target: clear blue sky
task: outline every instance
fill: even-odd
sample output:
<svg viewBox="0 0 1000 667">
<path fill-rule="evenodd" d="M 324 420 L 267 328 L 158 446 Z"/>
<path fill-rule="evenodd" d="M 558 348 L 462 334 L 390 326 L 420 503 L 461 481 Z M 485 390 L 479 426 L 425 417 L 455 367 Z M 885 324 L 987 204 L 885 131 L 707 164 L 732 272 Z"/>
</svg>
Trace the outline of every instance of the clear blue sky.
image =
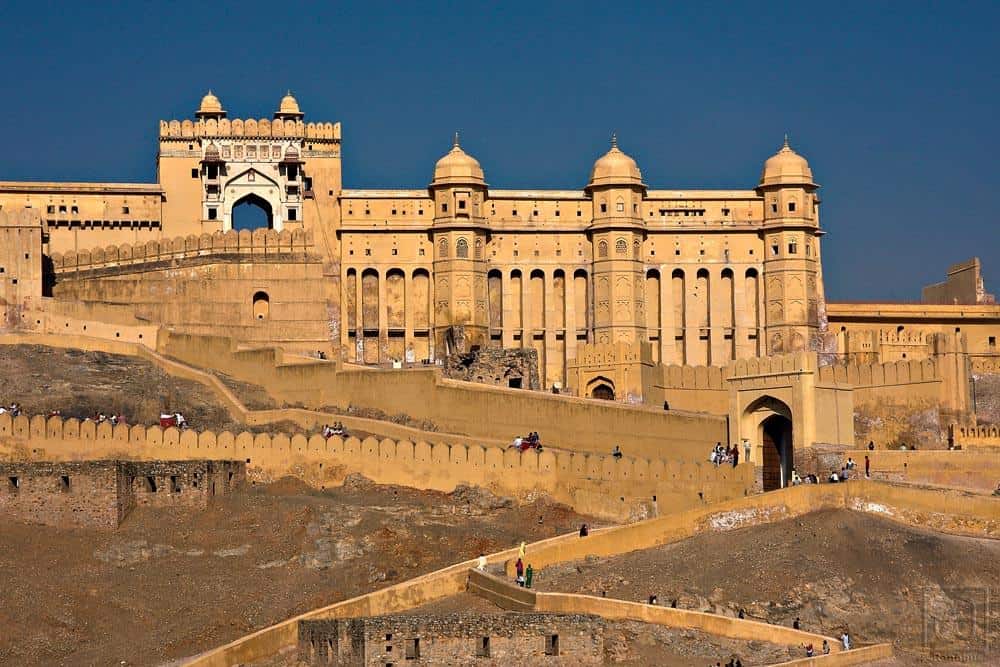
<svg viewBox="0 0 1000 667">
<path fill-rule="evenodd" d="M 0 179 L 154 180 L 157 120 L 190 117 L 204 91 L 211 86 L 232 116 L 270 116 L 286 89 L 293 89 L 309 119 L 343 121 L 345 186 L 424 187 L 457 128 L 467 149 L 479 158 L 493 187 L 583 187 L 592 161 L 605 150 L 611 129 L 617 130 L 622 148 L 636 157 L 651 188 L 754 187 L 763 161 L 779 147 L 784 132 L 811 163 L 823 197 L 825 279 L 829 299 L 916 299 L 920 285 L 942 278 L 947 264 L 978 254 L 984 261 L 988 287 L 1000 292 L 1000 238 L 997 233 L 998 137 L 1000 3 L 801 3 L 509 2 L 496 8 L 476 3 L 302 3 L 292 2 L 56 3 L 7 0 L 0 7 L 0 124 L 6 132 L 0 156 Z"/>
</svg>

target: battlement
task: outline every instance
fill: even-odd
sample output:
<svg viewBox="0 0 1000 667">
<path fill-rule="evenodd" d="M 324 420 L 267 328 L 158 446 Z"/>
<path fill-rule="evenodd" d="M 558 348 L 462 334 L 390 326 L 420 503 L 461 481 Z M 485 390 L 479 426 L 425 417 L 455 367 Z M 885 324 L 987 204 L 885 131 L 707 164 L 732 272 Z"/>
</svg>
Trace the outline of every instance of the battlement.
<svg viewBox="0 0 1000 667">
<path fill-rule="evenodd" d="M 864 364 L 850 363 L 819 367 L 819 381 L 851 385 L 858 388 L 899 385 L 941 381 L 940 371 L 934 360 L 927 359 L 922 361 L 908 360 L 895 362 Z"/>
<path fill-rule="evenodd" d="M 315 486 L 339 484 L 348 473 L 359 473 L 377 482 L 450 492 L 459 484 L 481 485 L 504 495 L 520 496 L 540 489 L 581 511 L 621 520 L 648 513 L 650 498 L 658 497 L 659 507 L 688 506 L 701 502 L 700 498 L 715 499 L 743 496 L 753 486 L 752 466 L 716 467 L 706 462 L 627 456 L 617 460 L 612 454 L 548 449 L 539 452 L 481 445 L 368 438 L 307 436 L 303 434 L 195 431 L 169 427 L 100 423 L 70 418 L 2 414 L 0 418 L 0 454 L 38 460 L 71 460 L 105 458 L 244 461 L 256 480 L 271 480 L 292 474 Z"/>
<path fill-rule="evenodd" d="M 301 120 L 281 119 L 270 120 L 266 118 L 256 119 L 218 119 L 210 118 L 194 120 L 161 120 L 159 124 L 159 135 L 162 140 L 183 140 L 195 138 L 245 137 L 272 137 L 301 138 L 323 142 L 339 143 L 341 139 L 341 123 L 313 122 L 306 123 Z"/>
<path fill-rule="evenodd" d="M 169 239 L 163 239 L 135 245 L 125 244 L 62 254 L 53 253 L 51 257 L 55 273 L 59 274 L 217 255 L 285 256 L 290 255 L 306 255 L 313 246 L 313 233 L 308 230 L 287 230 L 257 229 L 252 232 L 248 230 L 217 232 L 213 234 L 191 235 Z"/>
</svg>

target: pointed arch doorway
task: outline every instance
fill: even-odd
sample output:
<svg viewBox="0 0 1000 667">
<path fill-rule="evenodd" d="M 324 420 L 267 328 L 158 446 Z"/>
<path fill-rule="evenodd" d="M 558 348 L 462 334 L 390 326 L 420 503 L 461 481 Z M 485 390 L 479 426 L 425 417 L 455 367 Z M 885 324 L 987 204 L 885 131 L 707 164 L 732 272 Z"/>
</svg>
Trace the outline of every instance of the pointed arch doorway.
<svg viewBox="0 0 1000 667">
<path fill-rule="evenodd" d="M 770 395 L 763 395 L 752 401 L 742 413 L 740 431 L 747 436 L 745 441 L 748 449 L 753 442 L 753 452 L 750 458 L 759 471 L 762 491 L 769 491 L 782 488 L 791 484 L 791 475 L 794 463 L 793 414 L 788 404 Z"/>
<path fill-rule="evenodd" d="M 787 417 L 780 415 L 772 415 L 763 421 L 761 425 L 762 459 L 762 486 L 764 491 L 774 490 L 790 485 L 793 462 L 792 433 L 792 423 Z"/>
</svg>

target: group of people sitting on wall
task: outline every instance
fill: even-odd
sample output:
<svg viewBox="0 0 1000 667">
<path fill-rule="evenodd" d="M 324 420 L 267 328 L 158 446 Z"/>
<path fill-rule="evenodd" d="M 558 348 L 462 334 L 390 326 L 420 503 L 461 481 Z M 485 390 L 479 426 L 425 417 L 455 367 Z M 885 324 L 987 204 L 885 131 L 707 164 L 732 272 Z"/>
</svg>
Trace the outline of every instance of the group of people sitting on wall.
<svg viewBox="0 0 1000 667">
<path fill-rule="evenodd" d="M 341 422 L 337 421 L 332 425 L 324 425 L 322 432 L 323 437 L 327 439 L 334 436 L 345 437 L 349 434 Z"/>
<path fill-rule="evenodd" d="M 127 423 L 123 414 L 108 414 L 101 412 L 94 416 L 85 418 L 85 421 L 90 420 L 99 424 L 107 422 L 114 426 Z"/>
<path fill-rule="evenodd" d="M 11 417 L 15 417 L 20 416 L 21 412 L 21 408 L 19 404 L 14 402 L 7 408 L 0 406 L 0 415 L 5 414 L 10 414 Z"/>
<path fill-rule="evenodd" d="M 529 449 L 534 449 L 539 451 L 543 450 L 538 432 L 532 432 L 525 436 L 517 436 L 507 448 L 514 448 L 521 452 L 523 452 Z"/>
<path fill-rule="evenodd" d="M 827 480 L 830 483 L 838 483 L 848 481 L 854 473 L 856 465 L 852 458 L 848 458 L 847 462 L 843 464 L 839 472 L 835 469 L 831 470 Z M 816 474 L 808 474 L 804 477 L 800 476 L 797 471 L 793 468 L 791 474 L 791 485 L 796 486 L 802 484 L 818 484 L 819 480 Z"/>
<path fill-rule="evenodd" d="M 739 448 L 735 445 L 725 447 L 719 442 L 712 450 L 709 457 L 709 461 L 717 467 L 723 464 L 730 464 L 736 468 L 739 460 Z"/>
</svg>

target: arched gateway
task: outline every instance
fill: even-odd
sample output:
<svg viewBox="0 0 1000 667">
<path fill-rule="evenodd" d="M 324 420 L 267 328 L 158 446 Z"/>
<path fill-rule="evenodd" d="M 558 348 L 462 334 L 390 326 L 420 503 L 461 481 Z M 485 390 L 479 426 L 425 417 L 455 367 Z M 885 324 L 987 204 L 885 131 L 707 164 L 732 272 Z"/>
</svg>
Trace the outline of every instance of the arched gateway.
<svg viewBox="0 0 1000 667">
<path fill-rule="evenodd" d="M 763 396 L 749 405 L 743 413 L 744 433 L 755 435 L 752 460 L 761 470 L 762 491 L 774 490 L 790 485 L 794 460 L 792 411 L 786 403 L 770 396 Z"/>
</svg>

